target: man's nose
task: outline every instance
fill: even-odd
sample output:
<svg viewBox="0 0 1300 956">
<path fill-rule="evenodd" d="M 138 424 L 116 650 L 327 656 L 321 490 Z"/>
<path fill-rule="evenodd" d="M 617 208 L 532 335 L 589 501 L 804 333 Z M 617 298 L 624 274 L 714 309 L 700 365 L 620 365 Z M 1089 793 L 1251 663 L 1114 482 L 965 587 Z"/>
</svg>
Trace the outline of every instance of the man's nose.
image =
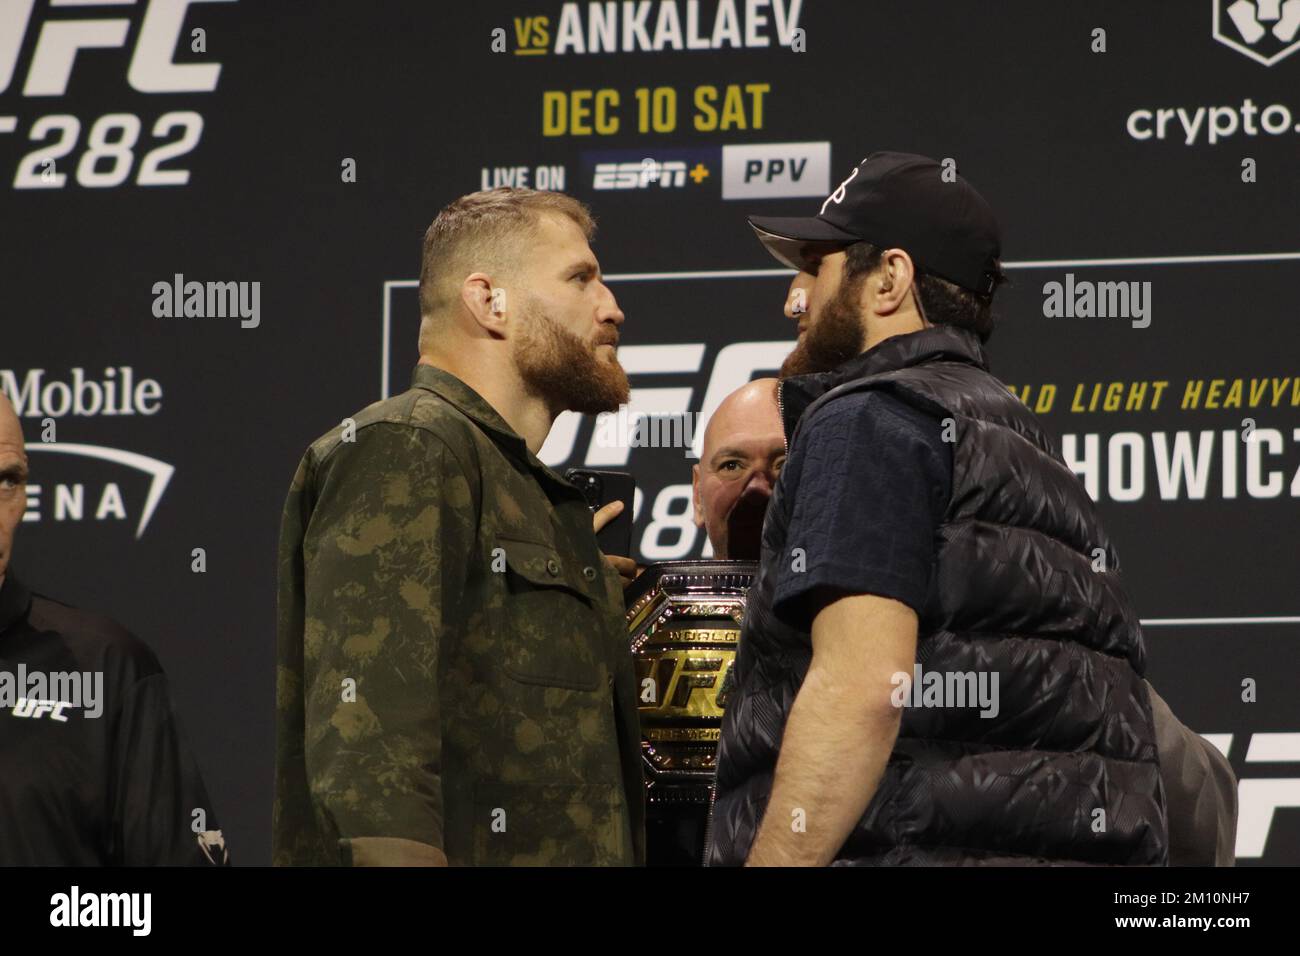
<svg viewBox="0 0 1300 956">
<path fill-rule="evenodd" d="M 766 469 L 755 468 L 751 473 L 742 492 L 746 496 L 761 495 L 765 497 L 771 497 L 773 486 L 773 479 Z"/>
<path fill-rule="evenodd" d="M 612 292 L 602 283 L 605 293 L 604 298 L 598 310 L 598 320 L 602 322 L 612 322 L 617 326 L 621 326 L 625 320 L 624 314 L 618 305 L 615 297 Z"/>
<path fill-rule="evenodd" d="M 812 275 L 800 272 L 791 283 L 784 308 L 784 313 L 786 317 L 796 321 L 802 321 L 802 316 L 807 312 L 807 290 L 813 279 Z"/>
</svg>

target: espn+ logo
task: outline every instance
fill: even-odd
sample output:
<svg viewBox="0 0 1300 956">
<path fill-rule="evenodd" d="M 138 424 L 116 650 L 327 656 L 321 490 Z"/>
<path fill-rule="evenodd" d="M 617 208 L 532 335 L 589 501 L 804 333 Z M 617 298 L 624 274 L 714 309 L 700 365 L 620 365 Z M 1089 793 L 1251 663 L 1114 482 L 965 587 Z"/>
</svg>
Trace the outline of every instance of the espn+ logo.
<svg viewBox="0 0 1300 956">
<path fill-rule="evenodd" d="M 30 118 L 4 114 L 0 107 L 0 148 L 10 133 L 35 145 L 18 159 L 12 181 L 14 189 L 62 189 L 72 183 L 88 188 L 114 188 L 133 182 L 138 186 L 174 186 L 188 184 L 190 171 L 169 165 L 198 146 L 204 127 L 203 115 L 192 110 L 172 110 L 152 118 L 132 112 L 112 112 L 86 119 L 62 111 Z M 76 68 L 86 50 L 126 50 L 135 19 L 97 14 L 104 0 L 57 0 L 43 19 L 33 16 L 36 0 L 8 0 L 0 4 L 0 95 L 10 100 L 20 87 L 22 98 L 67 97 Z M 175 55 L 186 41 L 185 28 L 191 5 L 232 2 L 236 0 L 146 0 L 147 6 L 132 0 L 115 0 L 113 7 L 143 7 L 129 61 L 122 57 L 128 87 L 141 94 L 211 93 L 216 89 L 222 69 L 220 62 L 175 62 Z M 206 54 L 207 30 L 195 24 L 187 36 L 190 54 Z M 36 37 L 25 73 L 18 68 L 27 38 Z M 67 18 L 62 15 L 78 7 L 95 8 L 96 15 Z M 82 125 L 89 127 L 83 140 Z"/>
<path fill-rule="evenodd" d="M 641 162 L 601 163 L 596 164 L 592 188 L 599 191 L 612 190 L 646 189 L 653 185 L 664 188 L 683 187 L 688 174 L 687 163 L 679 161 L 657 162 L 651 158 Z"/>
</svg>

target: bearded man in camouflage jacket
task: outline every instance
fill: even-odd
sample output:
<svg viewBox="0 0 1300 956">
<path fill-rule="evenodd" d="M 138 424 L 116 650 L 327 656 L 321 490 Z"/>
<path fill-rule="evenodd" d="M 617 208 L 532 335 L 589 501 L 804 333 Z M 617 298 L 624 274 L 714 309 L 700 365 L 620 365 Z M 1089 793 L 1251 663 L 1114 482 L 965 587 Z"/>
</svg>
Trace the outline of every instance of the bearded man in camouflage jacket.
<svg viewBox="0 0 1300 956">
<path fill-rule="evenodd" d="M 632 865 L 644 862 L 644 811 L 634 677 L 623 619 L 620 579 L 600 554 L 582 493 L 536 458 L 555 418 L 565 410 L 597 414 L 628 400 L 628 380 L 615 355 L 622 315 L 589 245 L 595 225 L 583 204 L 557 193 L 501 188 L 461 197 L 442 211 L 425 235 L 420 283 L 420 358 L 410 391 L 370 406 L 313 443 L 300 464 L 285 505 L 280 538 L 274 862 L 281 865 Z"/>
</svg>

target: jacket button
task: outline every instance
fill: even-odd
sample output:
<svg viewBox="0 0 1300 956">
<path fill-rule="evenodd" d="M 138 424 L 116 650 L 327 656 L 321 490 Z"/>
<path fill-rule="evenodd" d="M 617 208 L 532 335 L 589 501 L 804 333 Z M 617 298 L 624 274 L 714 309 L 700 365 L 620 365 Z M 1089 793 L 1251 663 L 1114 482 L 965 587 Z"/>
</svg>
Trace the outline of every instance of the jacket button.
<svg viewBox="0 0 1300 956">
<path fill-rule="evenodd" d="M 558 562 L 553 559 L 548 559 L 546 566 L 548 572 L 553 576 L 558 576 L 560 569 Z"/>
<path fill-rule="evenodd" d="M 583 569 L 583 576 L 589 581 L 594 581 L 597 576 L 597 572 L 594 567 L 588 566 Z"/>
</svg>

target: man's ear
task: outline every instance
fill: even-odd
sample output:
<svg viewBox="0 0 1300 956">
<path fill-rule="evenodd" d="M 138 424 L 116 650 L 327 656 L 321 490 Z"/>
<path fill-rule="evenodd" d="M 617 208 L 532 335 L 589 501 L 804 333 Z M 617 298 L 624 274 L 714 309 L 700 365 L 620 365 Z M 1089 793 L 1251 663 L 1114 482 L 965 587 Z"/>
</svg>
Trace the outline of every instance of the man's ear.
<svg viewBox="0 0 1300 956">
<path fill-rule="evenodd" d="M 507 307 L 508 297 L 504 288 L 493 284 L 491 277 L 484 273 L 476 272 L 466 277 L 461 287 L 461 300 L 467 311 L 478 326 L 497 336 L 503 336 L 506 324 Z"/>
<path fill-rule="evenodd" d="M 909 293 L 917 279 L 914 264 L 906 251 L 895 247 L 883 251 L 878 269 L 867 281 L 869 294 L 873 297 L 875 313 L 881 315 L 894 315 L 909 299 Z"/>
<path fill-rule="evenodd" d="M 700 466 L 696 464 L 692 466 L 692 495 L 694 523 L 697 528 L 703 528 L 705 524 L 704 515 L 700 490 Z"/>
</svg>

